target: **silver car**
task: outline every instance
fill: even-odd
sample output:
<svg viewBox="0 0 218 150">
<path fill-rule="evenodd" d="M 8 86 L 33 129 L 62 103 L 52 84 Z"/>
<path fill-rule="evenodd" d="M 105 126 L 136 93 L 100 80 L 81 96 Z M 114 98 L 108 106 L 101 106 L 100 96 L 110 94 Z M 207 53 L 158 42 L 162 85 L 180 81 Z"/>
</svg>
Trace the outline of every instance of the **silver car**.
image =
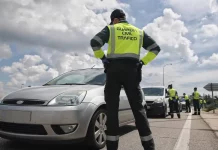
<svg viewBox="0 0 218 150">
<path fill-rule="evenodd" d="M 106 124 L 107 117 L 106 112 L 107 111 L 104 99 L 104 86 L 106 77 L 103 69 L 89 68 L 91 69 L 74 70 L 61 75 L 41 86 L 24 88 L 18 91 L 12 93 L 3 98 L 0 103 L 0 137 L 13 140 L 17 140 L 50 141 L 55 141 L 59 142 L 67 141 L 74 142 L 80 140 L 85 140 L 91 146 L 99 149 L 104 147 L 106 138 L 105 130 L 107 129 Z M 120 126 L 128 124 L 134 121 L 134 118 L 126 95 L 124 89 L 121 89 L 120 96 L 120 101 L 119 116 Z M 144 99 L 143 104 L 146 108 L 146 103 Z M 144 98 L 144 93 L 142 91 L 143 96 Z"/>
</svg>

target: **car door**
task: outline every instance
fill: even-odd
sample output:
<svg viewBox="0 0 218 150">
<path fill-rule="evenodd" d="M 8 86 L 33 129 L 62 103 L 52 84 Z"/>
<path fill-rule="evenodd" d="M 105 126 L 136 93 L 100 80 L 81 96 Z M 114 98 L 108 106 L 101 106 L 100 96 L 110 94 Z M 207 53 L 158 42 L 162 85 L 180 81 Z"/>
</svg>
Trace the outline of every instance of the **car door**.
<svg viewBox="0 0 218 150">
<path fill-rule="evenodd" d="M 120 98 L 119 113 L 119 117 L 120 123 L 123 123 L 134 119 L 133 116 L 133 115 L 128 99 L 125 92 L 124 88 L 122 88 L 120 92 Z"/>
<path fill-rule="evenodd" d="M 169 113 L 169 98 L 167 92 L 167 91 L 164 87 L 164 100 L 167 106 L 167 110 Z"/>
</svg>

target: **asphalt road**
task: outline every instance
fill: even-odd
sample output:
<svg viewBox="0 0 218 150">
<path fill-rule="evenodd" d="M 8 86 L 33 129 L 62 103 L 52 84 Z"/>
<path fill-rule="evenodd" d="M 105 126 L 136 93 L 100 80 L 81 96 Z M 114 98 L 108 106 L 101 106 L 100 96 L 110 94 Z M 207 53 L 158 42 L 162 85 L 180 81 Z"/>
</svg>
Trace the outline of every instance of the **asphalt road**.
<svg viewBox="0 0 218 150">
<path fill-rule="evenodd" d="M 218 139 L 213 132 L 206 123 L 202 120 L 200 116 L 194 116 L 184 113 L 182 113 L 181 119 L 176 119 L 178 118 L 171 119 L 168 117 L 164 119 L 154 118 L 149 118 L 149 122 L 152 130 L 156 146 L 156 150 L 214 150 L 218 150 Z M 56 150 L 60 149 L 69 150 L 89 150 L 85 145 L 80 144 L 74 145 L 76 144 L 70 145 L 47 145 L 37 144 L 17 143 L 9 141 L 0 138 L 0 150 Z M 121 127 L 120 131 L 121 137 L 120 136 L 119 150 L 143 150 L 139 139 L 138 132 L 133 124 Z M 102 149 L 105 150 L 107 149 Z"/>
</svg>

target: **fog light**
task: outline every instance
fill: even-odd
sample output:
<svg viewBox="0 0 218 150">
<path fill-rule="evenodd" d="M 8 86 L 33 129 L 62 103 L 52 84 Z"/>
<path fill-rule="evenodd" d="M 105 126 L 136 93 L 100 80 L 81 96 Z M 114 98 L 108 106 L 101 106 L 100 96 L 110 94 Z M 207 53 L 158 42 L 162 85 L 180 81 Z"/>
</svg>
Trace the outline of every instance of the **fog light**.
<svg viewBox="0 0 218 150">
<path fill-rule="evenodd" d="M 66 133 L 69 133 L 75 131 L 76 127 L 78 126 L 76 125 L 63 125 L 59 127 Z"/>
</svg>

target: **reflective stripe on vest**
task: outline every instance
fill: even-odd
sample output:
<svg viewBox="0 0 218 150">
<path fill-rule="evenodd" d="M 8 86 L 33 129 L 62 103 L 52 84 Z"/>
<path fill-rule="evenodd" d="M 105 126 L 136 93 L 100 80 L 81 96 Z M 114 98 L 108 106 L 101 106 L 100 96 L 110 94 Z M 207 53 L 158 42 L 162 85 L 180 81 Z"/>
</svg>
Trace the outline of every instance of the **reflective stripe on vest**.
<svg viewBox="0 0 218 150">
<path fill-rule="evenodd" d="M 149 141 L 153 139 L 152 135 L 147 135 L 149 136 L 143 136 L 139 137 L 141 138 L 141 141 L 146 141 L 144 142 Z"/>
<path fill-rule="evenodd" d="M 118 141 L 119 140 L 119 136 L 109 136 L 107 135 L 106 137 L 107 141 Z"/>
<path fill-rule="evenodd" d="M 200 94 L 196 91 L 194 93 L 194 99 L 198 100 L 200 98 Z"/>
<path fill-rule="evenodd" d="M 127 23 L 118 23 L 120 24 L 110 25 L 108 27 L 110 31 L 110 38 L 108 42 L 108 45 L 107 58 L 118 58 L 129 57 L 134 58 L 139 60 L 140 58 L 140 50 L 142 46 L 143 42 L 143 31 Z"/>
</svg>

